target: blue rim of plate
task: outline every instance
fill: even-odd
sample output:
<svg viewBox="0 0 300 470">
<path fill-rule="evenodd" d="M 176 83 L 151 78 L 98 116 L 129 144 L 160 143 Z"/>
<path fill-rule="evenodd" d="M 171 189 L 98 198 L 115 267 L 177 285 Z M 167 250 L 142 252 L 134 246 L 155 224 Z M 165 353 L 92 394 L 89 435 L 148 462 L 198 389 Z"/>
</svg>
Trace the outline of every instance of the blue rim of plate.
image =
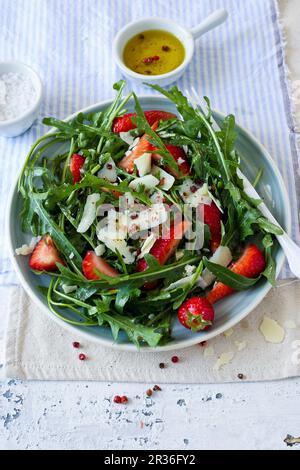
<svg viewBox="0 0 300 470">
<path fill-rule="evenodd" d="M 17 186 L 19 175 L 8 199 L 6 225 L 6 232 L 8 236 L 8 248 L 11 261 L 23 288 L 35 304 L 52 319 L 64 328 L 103 346 L 113 348 L 121 351 L 140 352 L 160 352 L 176 350 L 186 348 L 198 344 L 202 341 L 206 341 L 215 337 L 234 326 L 246 317 L 263 299 L 271 289 L 272 287 L 267 281 L 263 281 L 264 285 L 261 292 L 257 293 L 256 297 L 243 308 L 242 312 L 235 316 L 230 320 L 226 321 L 224 325 L 210 329 L 201 333 L 201 338 L 196 334 L 192 333 L 190 338 L 177 342 L 176 340 L 161 346 L 154 348 L 147 346 L 143 346 L 139 349 L 132 343 L 121 344 L 117 342 L 92 335 L 76 326 L 65 322 L 51 312 L 49 308 L 37 297 L 30 284 L 26 279 L 16 260 L 15 253 L 15 247 L 12 242 L 12 236 L 13 204 L 18 197 Z M 276 177 L 285 207 L 285 230 L 289 235 L 291 232 L 291 210 L 287 191 L 280 172 L 271 156 L 264 146 L 249 132 L 237 124 L 239 134 L 243 134 L 246 139 L 254 144 L 264 156 Z M 64 121 L 68 122 L 74 119 L 79 113 L 88 114 L 111 104 L 113 100 L 109 99 L 89 106 L 78 111 L 67 117 Z M 277 264 L 276 277 L 278 276 L 283 266 L 285 259 L 284 251 L 279 246 L 276 260 Z M 149 100 L 153 99 L 168 103 L 171 103 L 167 98 L 157 95 L 140 95 L 139 100 Z M 222 119 L 226 116 L 219 111 L 213 110 L 213 114 L 216 120 Z M 52 127 L 45 135 L 49 134 L 55 130 Z"/>
</svg>

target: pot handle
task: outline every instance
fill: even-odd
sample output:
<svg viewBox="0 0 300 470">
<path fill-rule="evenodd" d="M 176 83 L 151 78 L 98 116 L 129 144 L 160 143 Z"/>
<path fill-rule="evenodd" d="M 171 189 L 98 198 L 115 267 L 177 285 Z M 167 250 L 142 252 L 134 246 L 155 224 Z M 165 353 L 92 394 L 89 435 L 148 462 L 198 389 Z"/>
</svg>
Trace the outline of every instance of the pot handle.
<svg viewBox="0 0 300 470">
<path fill-rule="evenodd" d="M 207 32 L 223 23 L 227 18 L 228 14 L 227 10 L 223 9 L 219 9 L 214 12 L 207 17 L 198 25 L 190 29 L 190 31 L 195 40 L 197 39 L 201 36 Z"/>
</svg>

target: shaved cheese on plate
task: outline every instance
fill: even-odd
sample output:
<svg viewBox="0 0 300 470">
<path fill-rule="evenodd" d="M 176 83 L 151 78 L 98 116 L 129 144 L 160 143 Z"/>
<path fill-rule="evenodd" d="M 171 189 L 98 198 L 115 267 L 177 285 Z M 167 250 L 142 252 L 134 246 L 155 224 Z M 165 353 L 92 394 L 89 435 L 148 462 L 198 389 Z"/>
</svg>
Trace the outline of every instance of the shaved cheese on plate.
<svg viewBox="0 0 300 470">
<path fill-rule="evenodd" d="M 179 193 L 184 202 L 186 202 L 187 198 L 191 195 L 191 187 L 193 187 L 194 186 L 197 190 L 200 186 L 199 185 L 195 183 L 190 179 L 186 179 L 181 185 L 179 188 Z"/>
<path fill-rule="evenodd" d="M 75 291 L 78 287 L 77 285 L 70 285 L 62 284 L 62 289 L 66 295 L 67 294 L 68 294 Z"/>
<path fill-rule="evenodd" d="M 204 183 L 199 189 L 194 192 L 190 192 L 192 193 L 186 198 L 185 202 L 191 206 L 196 208 L 197 207 L 201 204 L 211 205 L 212 200 L 208 193 L 208 188 L 206 183 Z"/>
<path fill-rule="evenodd" d="M 175 256 L 176 260 L 180 260 L 184 255 L 184 251 L 182 250 L 177 250 L 175 254 Z"/>
<path fill-rule="evenodd" d="M 196 269 L 196 266 L 188 264 L 185 267 L 185 272 L 187 275 L 191 275 Z"/>
<path fill-rule="evenodd" d="M 135 204 L 135 200 L 133 196 L 130 192 L 126 192 L 126 193 L 122 195 L 119 199 L 119 205 L 120 209 L 125 209 L 133 207 Z"/>
<path fill-rule="evenodd" d="M 180 287 L 184 287 L 188 285 L 193 279 L 194 275 L 190 275 L 185 277 L 184 277 L 172 283 L 164 289 L 162 290 L 167 291 L 168 291 L 176 289 Z"/>
<path fill-rule="evenodd" d="M 222 246 L 220 245 L 212 256 L 209 260 L 209 261 L 220 265 L 226 267 L 228 266 L 232 259 L 232 255 L 230 250 L 228 247 Z M 202 273 L 201 277 L 198 282 L 199 287 L 203 288 L 204 289 L 208 286 L 215 280 L 215 276 L 206 268 L 205 268 Z"/>
<path fill-rule="evenodd" d="M 124 239 L 127 237 L 128 233 L 126 222 L 128 217 L 122 213 L 118 213 L 114 210 L 110 210 L 107 217 L 103 218 L 102 220 L 98 222 L 96 229 L 97 238 L 101 241 L 108 238 L 112 240 L 119 239 Z"/>
<path fill-rule="evenodd" d="M 100 178 L 105 179 L 110 182 L 112 183 L 116 182 L 117 178 L 117 174 L 116 167 L 115 163 L 111 157 L 110 157 L 106 163 L 104 165 L 102 169 L 98 172 L 97 176 Z"/>
<path fill-rule="evenodd" d="M 104 254 L 105 250 L 105 246 L 104 244 L 100 244 L 96 246 L 94 251 L 97 256 L 102 256 Z"/>
<path fill-rule="evenodd" d="M 208 190 L 208 195 L 212 200 L 220 211 L 221 213 L 225 213 L 224 212 L 221 205 L 220 201 L 211 193 L 212 192 Z"/>
<path fill-rule="evenodd" d="M 16 248 L 15 251 L 16 255 L 19 255 L 26 256 L 32 253 L 37 243 L 40 241 L 41 237 L 40 236 L 38 237 L 33 237 L 30 242 L 29 245 L 25 244 L 24 244 L 20 247 Z"/>
<path fill-rule="evenodd" d="M 212 201 L 208 191 L 208 187 L 206 183 L 200 186 L 200 185 L 194 182 L 190 179 L 186 179 L 182 184 L 179 189 L 179 193 L 183 201 L 188 204 L 192 207 L 198 207 L 199 204 L 205 204 L 210 205 Z"/>
<path fill-rule="evenodd" d="M 150 234 L 145 240 L 142 245 L 141 247 L 141 251 L 137 258 L 137 259 L 141 259 L 146 255 L 144 254 L 148 254 L 155 243 L 156 242 L 156 238 L 154 234 Z"/>
<path fill-rule="evenodd" d="M 265 315 L 264 314 L 263 320 L 261 323 L 259 328 L 264 337 L 267 342 L 274 343 L 282 343 L 285 337 L 285 331 L 278 322 Z"/>
<path fill-rule="evenodd" d="M 167 191 L 168 190 L 172 187 L 175 181 L 175 180 L 174 176 L 170 174 L 163 169 L 157 166 L 153 165 L 151 171 L 153 175 L 159 179 L 159 185 L 162 189 Z"/>
<path fill-rule="evenodd" d="M 131 134 L 129 130 L 128 132 L 120 132 L 119 135 L 121 139 L 129 145 L 132 145 L 135 139 Z"/>
<path fill-rule="evenodd" d="M 136 137 L 130 145 L 128 149 L 125 153 L 126 156 L 130 155 L 130 154 L 132 151 L 138 144 L 140 140 L 140 137 Z"/>
<path fill-rule="evenodd" d="M 122 257 L 123 260 L 125 264 L 130 264 L 134 263 L 136 255 L 137 254 L 133 251 L 132 247 L 129 247 L 124 239 L 114 239 L 109 236 L 107 230 L 106 232 L 103 230 L 101 230 L 97 232 L 97 236 L 100 241 L 105 244 L 105 246 L 115 253 L 118 251 Z"/>
<path fill-rule="evenodd" d="M 83 233 L 87 231 L 94 221 L 96 217 L 96 204 L 100 199 L 100 194 L 98 193 L 93 193 L 87 197 L 82 217 L 77 229 L 78 234 L 79 233 Z"/>
<path fill-rule="evenodd" d="M 164 195 L 160 189 L 156 189 L 154 193 L 150 196 L 150 199 L 153 204 L 163 203 L 164 201 Z"/>
<path fill-rule="evenodd" d="M 154 228 L 166 222 L 168 218 L 168 214 L 164 205 L 162 204 L 153 204 L 152 206 L 134 214 L 130 214 L 127 219 L 127 223 L 128 231 L 130 235 L 137 232 L 149 229 Z M 131 217 L 134 215 L 134 218 Z"/>
<path fill-rule="evenodd" d="M 145 189 L 152 189 L 159 185 L 159 180 L 152 175 L 150 174 L 145 176 L 137 178 L 136 178 L 130 182 L 129 187 L 130 188 L 134 190 L 136 190 L 138 187 L 139 186 L 143 185 Z"/>
<path fill-rule="evenodd" d="M 139 177 L 142 177 L 150 173 L 151 171 L 151 163 L 152 157 L 151 153 L 145 153 L 142 155 L 134 161 L 134 163 L 138 171 Z"/>
<path fill-rule="evenodd" d="M 121 214 L 118 214 L 115 210 L 111 210 L 108 212 L 108 216 L 101 220 L 97 225 L 96 229 L 96 233 L 98 240 L 104 244 L 108 248 L 115 253 L 118 251 L 122 257 L 125 264 L 130 264 L 134 263 L 136 257 L 136 253 L 133 248 L 128 245 L 126 241 L 127 234 L 127 227 L 122 225 L 124 221 L 120 219 Z M 97 247 L 95 251 L 96 253 Z"/>
</svg>

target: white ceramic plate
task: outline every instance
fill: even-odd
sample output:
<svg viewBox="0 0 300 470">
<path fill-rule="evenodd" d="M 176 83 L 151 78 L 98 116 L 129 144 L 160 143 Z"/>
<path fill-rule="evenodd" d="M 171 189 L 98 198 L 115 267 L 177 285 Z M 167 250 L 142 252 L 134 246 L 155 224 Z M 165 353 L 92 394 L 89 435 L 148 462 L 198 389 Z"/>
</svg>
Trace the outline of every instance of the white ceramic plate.
<svg viewBox="0 0 300 470">
<path fill-rule="evenodd" d="M 31 235 L 22 233 L 19 215 L 22 201 L 15 185 L 10 199 L 8 209 L 8 233 L 10 254 L 14 267 L 25 290 L 32 299 L 41 309 L 41 313 L 53 319 L 65 328 L 74 332 L 74 338 L 81 334 L 90 340 L 106 346 L 113 347 L 120 350 L 137 351 L 136 346 L 129 342 L 126 335 L 121 332 L 118 343 L 113 341 L 109 328 L 99 327 L 82 327 L 70 325 L 56 317 L 49 309 L 45 298 L 38 288 L 38 285 L 48 286 L 49 279 L 47 275 L 37 276 L 29 269 L 28 257 L 16 256 L 14 249 L 30 241 Z M 274 162 L 264 147 L 251 135 L 251 134 L 237 126 L 238 136 L 236 147 L 241 156 L 241 168 L 250 181 L 254 179 L 258 169 L 263 168 L 263 175 L 257 189 L 267 205 L 282 226 L 289 234 L 291 225 L 291 212 L 287 193 L 281 176 Z M 184 348 L 212 338 L 238 323 L 258 305 L 272 287 L 266 280 L 262 280 L 249 290 L 240 292 L 228 297 L 215 305 L 216 319 L 212 328 L 206 331 L 195 333 L 181 326 L 174 315 L 172 334 L 174 340 L 166 345 L 156 348 L 142 347 L 141 351 L 163 351 Z M 172 112 L 176 112 L 175 107 L 165 97 L 155 96 L 141 96 L 140 102 L 143 109 L 158 109 Z M 107 107 L 112 101 L 105 101 L 81 110 L 84 114 L 99 111 Z M 284 254 L 278 245 L 275 250 L 275 256 L 278 274 L 284 264 Z M 64 143 L 56 147 L 51 147 L 51 153 L 62 151 Z M 215 119 L 220 121 L 223 117 L 219 112 L 213 112 Z M 129 111 L 133 110 L 133 102 L 128 105 Z M 65 119 L 72 120 L 77 113 Z"/>
</svg>

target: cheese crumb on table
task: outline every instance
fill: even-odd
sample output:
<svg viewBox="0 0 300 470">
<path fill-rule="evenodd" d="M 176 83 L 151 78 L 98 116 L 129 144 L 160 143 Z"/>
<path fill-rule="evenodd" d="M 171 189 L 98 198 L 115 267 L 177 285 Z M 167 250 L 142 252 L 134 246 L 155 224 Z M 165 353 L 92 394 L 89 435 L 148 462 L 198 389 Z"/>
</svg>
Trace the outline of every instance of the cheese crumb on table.
<svg viewBox="0 0 300 470">
<path fill-rule="evenodd" d="M 229 337 L 234 333 L 234 329 L 232 328 L 227 329 L 229 330 L 224 331 L 224 333 L 223 333 L 225 337 Z"/>
<path fill-rule="evenodd" d="M 225 352 L 221 354 L 216 362 L 213 367 L 213 370 L 217 370 L 218 371 L 224 366 L 230 363 L 232 360 L 234 356 L 234 353 L 230 351 L 229 352 Z"/>
<path fill-rule="evenodd" d="M 240 351 L 241 351 L 246 348 L 247 344 L 247 342 L 245 341 L 235 341 L 235 344 L 239 352 Z"/>
<path fill-rule="evenodd" d="M 205 348 L 203 352 L 204 357 L 210 357 L 214 355 L 214 350 L 213 346 L 209 346 Z"/>
<path fill-rule="evenodd" d="M 267 342 L 274 343 L 282 343 L 285 337 L 285 330 L 279 325 L 277 321 L 272 319 L 265 315 L 264 314 L 263 320 L 261 323 L 259 328 L 264 337 Z"/>
</svg>

